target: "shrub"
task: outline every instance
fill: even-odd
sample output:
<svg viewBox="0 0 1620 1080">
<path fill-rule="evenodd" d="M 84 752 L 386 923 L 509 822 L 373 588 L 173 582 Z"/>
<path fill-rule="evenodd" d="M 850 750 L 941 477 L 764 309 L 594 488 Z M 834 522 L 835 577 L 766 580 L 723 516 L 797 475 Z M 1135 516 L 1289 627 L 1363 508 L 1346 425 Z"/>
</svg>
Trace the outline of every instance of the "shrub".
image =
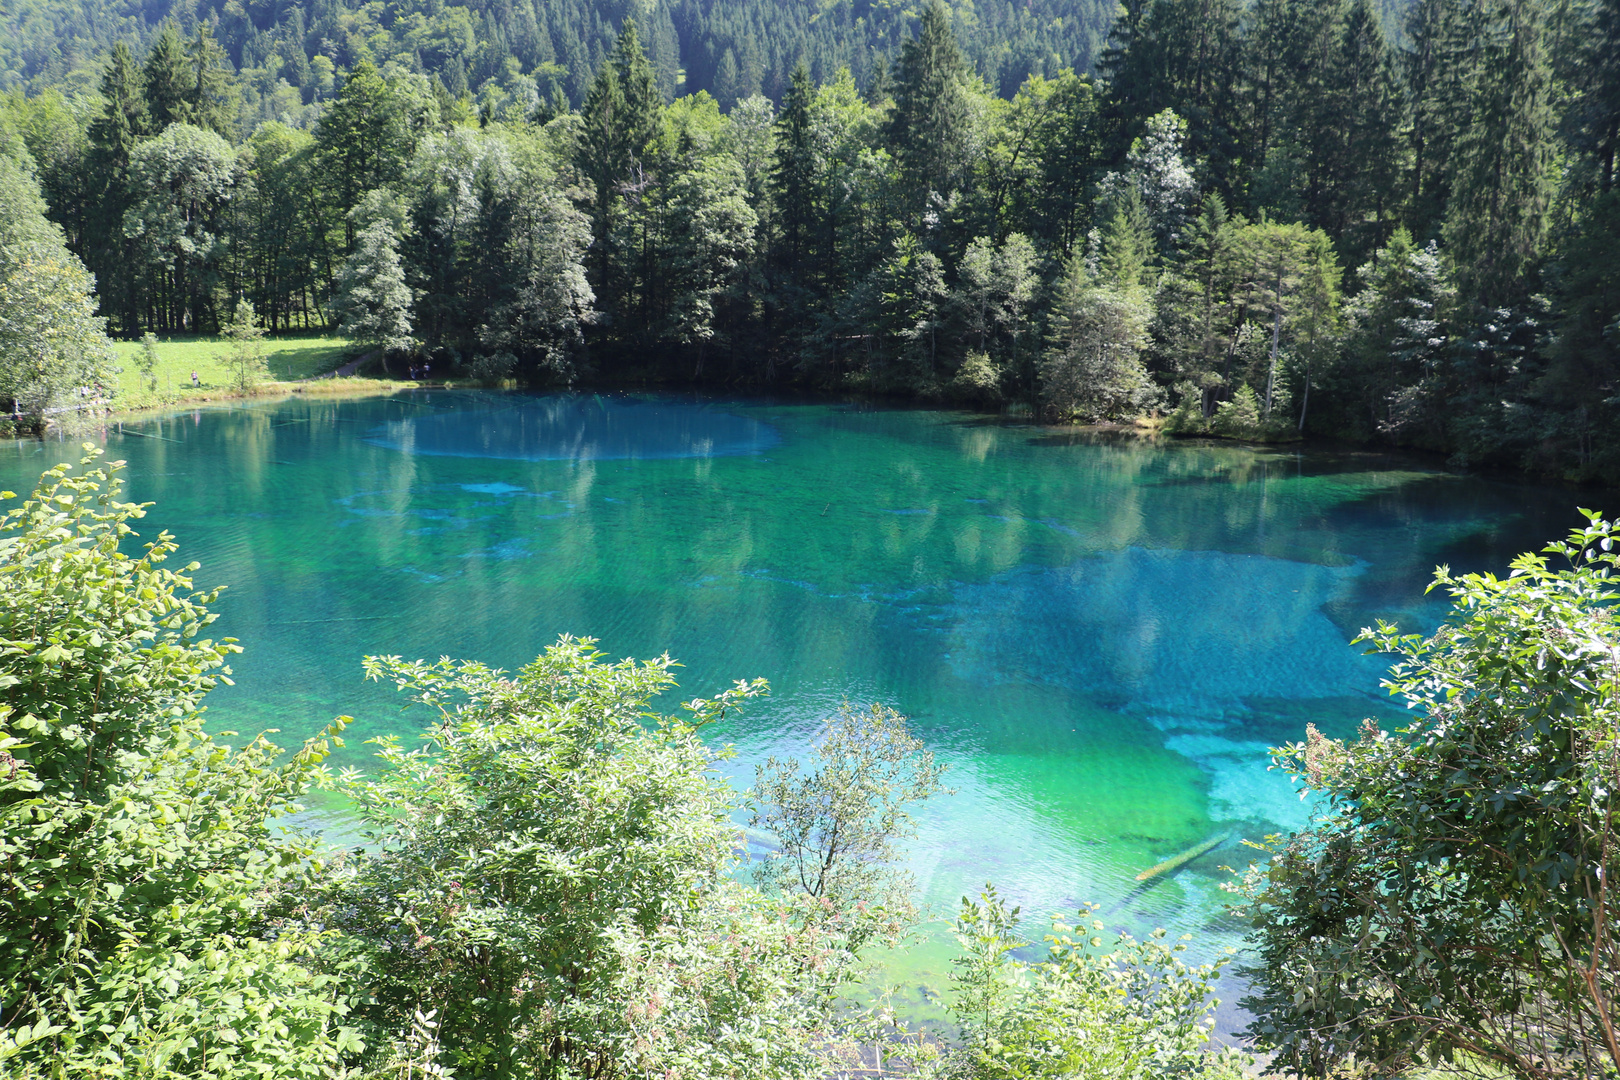
<svg viewBox="0 0 1620 1080">
<path fill-rule="evenodd" d="M 7 869 L 0 886 L 0 1058 L 7 1076 L 191 1075 L 222 1078 L 326 1076 L 358 1042 L 344 1027 L 336 981 L 305 964 L 322 937 L 313 930 L 270 932 L 264 919 L 266 897 L 282 885 L 305 881 L 312 847 L 272 826 L 315 775 L 326 744 L 312 743 L 282 766 L 262 737 L 236 749 L 203 732 L 202 699 L 230 671 L 225 662 L 237 645 L 203 637 L 217 591 L 193 590 L 190 565 L 174 571 L 163 565 L 177 548 L 165 532 L 135 557 L 120 550 L 144 508 L 118 501 L 120 463 L 74 476 L 65 464 L 45 472 L 32 496 L 0 516 L 0 857 Z"/>
<path fill-rule="evenodd" d="M 1026 943 L 1013 932 L 1019 915 L 988 886 L 977 903 L 964 897 L 953 931 L 964 954 L 957 959 L 955 1014 L 962 1025 L 963 1048 L 945 1060 L 947 1072 L 980 1080 L 1158 1080 L 1170 1077 L 1242 1077 L 1237 1057 L 1205 1049 L 1214 1028 L 1212 985 L 1230 958 L 1194 966 L 1183 959 L 1187 939 L 1167 945 L 1163 929 L 1141 942 L 1124 933 L 1105 944 L 1102 923 L 1084 909 L 1077 925 L 1054 919 L 1045 963 L 1027 963 L 1008 956 Z"/>
<path fill-rule="evenodd" d="M 1569 564 L 1557 571 L 1536 553 L 1515 558 L 1508 577 L 1438 571 L 1434 583 L 1454 597 L 1452 613 L 1432 636 L 1407 635 L 1382 622 L 1356 639 L 1399 657 L 1384 685 L 1419 715 L 1393 735 L 1367 720 L 1357 741 L 1335 742 L 1310 728 L 1307 741 L 1276 750 L 1278 764 L 1324 801 L 1310 830 L 1270 842 L 1268 860 L 1250 869 L 1245 881 L 1255 949 L 1252 1035 L 1289 1067 L 1315 1077 L 1353 1060 L 1385 1072 L 1465 1054 L 1526 1078 L 1613 1075 L 1620 1069 L 1620 960 L 1614 879 L 1620 872 L 1620 684 L 1614 523 L 1590 513 L 1588 525 L 1544 550 Z"/>
<path fill-rule="evenodd" d="M 712 700 L 689 701 L 680 717 L 650 715 L 651 700 L 672 685 L 671 660 L 605 662 L 590 639 L 563 638 L 512 678 L 475 663 L 368 658 L 368 676 L 393 680 L 439 716 L 417 749 L 405 750 L 394 736 L 377 740 L 382 771 L 374 780 L 347 773 L 340 784 L 370 828 L 371 851 L 353 857 L 327 886 L 323 918 L 346 933 L 327 956 L 366 972 L 372 1000 L 360 1013 L 379 1045 L 434 1013 L 447 1064 L 473 1075 L 633 1077 L 812 1076 L 827 981 L 842 977 L 838 929 L 794 911 L 800 898 L 770 899 L 733 877 L 738 842 L 733 791 L 712 768 L 720 756 L 702 743 L 698 730 L 764 690 L 763 682 L 741 683 Z"/>
</svg>

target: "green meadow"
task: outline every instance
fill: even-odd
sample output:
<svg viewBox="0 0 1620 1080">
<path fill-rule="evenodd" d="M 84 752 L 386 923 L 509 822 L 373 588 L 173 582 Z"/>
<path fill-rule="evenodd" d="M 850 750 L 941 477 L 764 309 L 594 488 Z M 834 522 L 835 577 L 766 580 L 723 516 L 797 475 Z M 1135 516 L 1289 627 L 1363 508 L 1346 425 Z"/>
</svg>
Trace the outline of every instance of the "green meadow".
<svg viewBox="0 0 1620 1080">
<path fill-rule="evenodd" d="M 216 336 L 177 336 L 158 339 L 158 359 L 152 381 L 148 381 L 137 363 L 143 347 L 140 341 L 115 342 L 118 361 L 116 406 L 121 409 L 151 408 L 187 401 L 206 401 L 234 395 L 225 364 L 229 343 Z M 334 336 L 291 336 L 264 339 L 267 376 L 263 384 L 298 382 L 332 371 L 348 360 L 349 342 Z M 191 376 L 195 371 L 199 384 L 193 387 Z"/>
</svg>

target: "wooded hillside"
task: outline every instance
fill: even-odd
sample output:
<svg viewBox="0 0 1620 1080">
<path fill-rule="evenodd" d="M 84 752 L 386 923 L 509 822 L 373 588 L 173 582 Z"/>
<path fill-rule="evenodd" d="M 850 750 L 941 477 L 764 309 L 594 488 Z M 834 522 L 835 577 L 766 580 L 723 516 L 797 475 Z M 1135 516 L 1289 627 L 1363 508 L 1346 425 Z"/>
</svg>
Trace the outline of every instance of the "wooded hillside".
<svg viewBox="0 0 1620 1080">
<path fill-rule="evenodd" d="M 661 90 L 667 97 L 707 90 L 725 106 L 757 92 L 779 101 L 797 63 L 804 62 L 817 82 L 827 81 L 846 66 L 862 84 L 896 55 L 920 9 L 883 0 L 475 0 L 471 3 L 413 0 L 383 5 L 351 0 L 20 0 L 9 8 L 0 42 L 0 89 L 92 88 L 99 78 L 99 62 L 117 40 L 142 53 L 169 20 L 187 35 L 208 24 L 240 77 L 248 128 L 259 119 L 283 119 L 333 95 L 336 72 L 350 70 L 363 59 L 380 65 L 393 62 L 435 78 L 455 97 L 468 90 L 480 103 L 533 95 L 549 101 L 558 92 L 577 107 L 627 15 L 636 18 Z M 952 23 L 970 61 L 1003 96 L 1011 96 L 1028 75 L 1089 70 L 1108 33 L 1115 7 L 1104 0 L 962 0 L 951 5 Z"/>
</svg>

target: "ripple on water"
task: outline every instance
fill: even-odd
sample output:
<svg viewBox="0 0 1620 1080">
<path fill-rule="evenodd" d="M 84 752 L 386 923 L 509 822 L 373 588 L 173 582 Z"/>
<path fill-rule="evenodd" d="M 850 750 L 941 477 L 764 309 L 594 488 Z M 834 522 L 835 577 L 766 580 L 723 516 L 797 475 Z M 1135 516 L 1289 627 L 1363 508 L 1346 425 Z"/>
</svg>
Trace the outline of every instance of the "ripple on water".
<svg viewBox="0 0 1620 1080">
<path fill-rule="evenodd" d="M 736 456 L 760 452 L 780 442 L 772 425 L 707 404 L 668 402 L 647 403 L 630 398 L 567 394 L 535 398 L 501 398 L 499 407 L 476 404 L 388 421 L 372 427 L 364 436 L 366 442 L 408 454 L 538 461 L 645 460 Z M 508 484 L 463 486 L 471 490 L 511 493 Z"/>
</svg>

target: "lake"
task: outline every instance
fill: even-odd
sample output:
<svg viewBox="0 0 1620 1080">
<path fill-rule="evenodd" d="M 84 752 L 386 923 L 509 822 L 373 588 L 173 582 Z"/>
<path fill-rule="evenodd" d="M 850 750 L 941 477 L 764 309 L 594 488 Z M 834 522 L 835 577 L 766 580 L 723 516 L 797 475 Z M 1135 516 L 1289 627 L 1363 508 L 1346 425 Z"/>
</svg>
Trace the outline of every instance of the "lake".
<svg viewBox="0 0 1620 1080">
<path fill-rule="evenodd" d="M 739 750 L 728 770 L 743 785 L 764 755 L 797 752 L 841 700 L 892 704 L 951 766 L 952 794 L 926 806 L 911 860 L 926 904 L 941 912 L 988 880 L 1034 916 L 1095 901 L 1109 922 L 1141 933 L 1157 925 L 1198 935 L 1200 952 L 1235 941 L 1241 929 L 1223 914 L 1222 867 L 1247 857 L 1238 841 L 1303 825 L 1306 809 L 1283 777 L 1268 771 L 1267 746 L 1302 738 L 1307 721 L 1344 736 L 1368 715 L 1397 724 L 1400 710 L 1377 687 L 1384 662 L 1346 643 L 1376 617 L 1432 628 L 1445 603 L 1421 595 L 1435 565 L 1493 570 L 1577 525 L 1575 507 L 1603 496 L 1448 474 L 1423 461 L 1376 454 L 1165 441 L 1009 424 L 971 414 L 840 404 L 613 395 L 548 396 L 425 390 L 363 400 L 300 399 L 179 414 L 108 430 L 108 457 L 128 460 L 129 498 L 156 503 L 140 530 L 174 532 L 201 585 L 225 584 L 217 632 L 241 639 L 235 682 L 209 699 L 216 729 L 280 729 L 283 746 L 317 731 L 339 712 L 356 716 L 342 764 L 366 764 L 365 737 L 416 727 L 389 689 L 361 681 L 363 654 L 448 655 L 516 668 L 564 632 L 596 637 L 612 656 L 669 653 L 682 662 L 680 698 L 711 694 L 739 678 L 767 677 L 774 694 L 712 737 Z M 76 457 L 70 443 L 0 443 L 0 486 L 24 491 L 47 465 Z M 944 985 L 945 947 L 936 925 L 925 947 L 890 965 L 909 993 Z M 1139 888 L 1134 875 L 1160 860 L 1227 831 L 1229 840 L 1176 873 Z M 317 806 L 313 819 L 341 831 L 341 812 Z"/>
</svg>

